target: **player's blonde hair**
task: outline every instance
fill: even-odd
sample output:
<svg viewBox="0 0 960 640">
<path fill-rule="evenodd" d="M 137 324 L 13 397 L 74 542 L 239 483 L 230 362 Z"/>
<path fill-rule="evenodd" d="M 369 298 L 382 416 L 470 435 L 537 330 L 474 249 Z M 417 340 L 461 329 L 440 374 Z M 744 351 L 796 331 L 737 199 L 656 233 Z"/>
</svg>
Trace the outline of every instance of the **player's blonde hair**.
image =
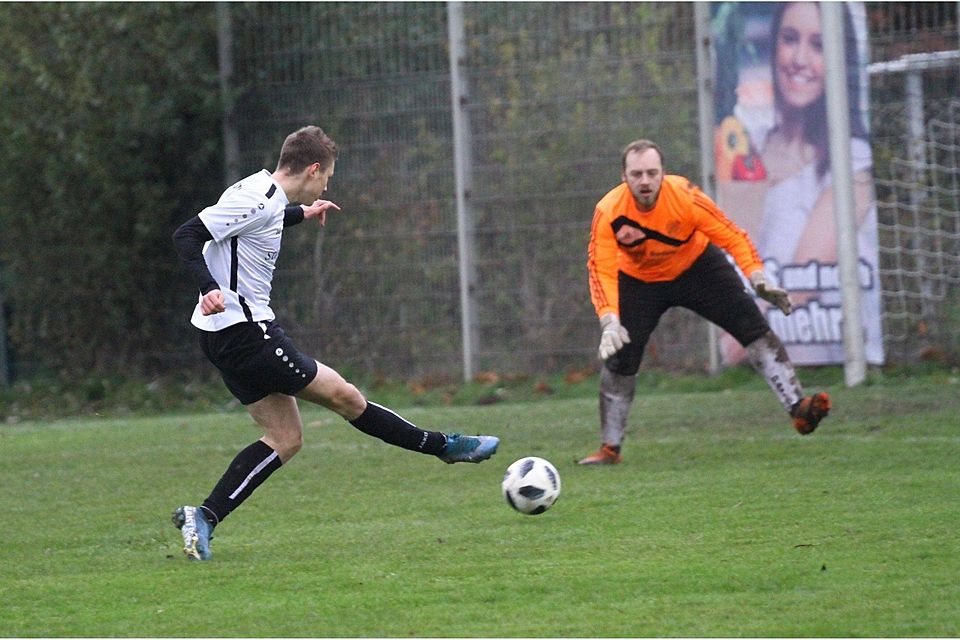
<svg viewBox="0 0 960 640">
<path fill-rule="evenodd" d="M 299 174 L 312 164 L 319 163 L 324 170 L 330 166 L 338 157 L 339 149 L 336 143 L 318 126 L 308 125 L 288 135 L 282 146 L 277 166 L 277 171 L 283 170 L 292 174 Z"/>
</svg>

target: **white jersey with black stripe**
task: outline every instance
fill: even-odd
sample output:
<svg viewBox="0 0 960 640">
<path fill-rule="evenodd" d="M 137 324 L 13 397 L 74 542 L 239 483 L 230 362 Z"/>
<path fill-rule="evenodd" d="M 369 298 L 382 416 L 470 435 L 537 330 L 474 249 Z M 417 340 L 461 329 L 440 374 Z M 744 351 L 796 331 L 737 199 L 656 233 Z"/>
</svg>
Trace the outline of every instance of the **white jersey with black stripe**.
<svg viewBox="0 0 960 640">
<path fill-rule="evenodd" d="M 209 269 L 224 295 L 226 311 L 208 316 L 202 315 L 198 301 L 191 320 L 194 326 L 206 331 L 217 331 L 244 321 L 272 321 L 275 316 L 269 305 L 273 273 L 280 248 L 284 221 L 284 210 L 289 201 L 283 190 L 267 170 L 263 170 L 241 180 L 227 189 L 216 204 L 201 211 L 198 216 L 213 237 L 204 247 L 203 256 Z"/>
</svg>

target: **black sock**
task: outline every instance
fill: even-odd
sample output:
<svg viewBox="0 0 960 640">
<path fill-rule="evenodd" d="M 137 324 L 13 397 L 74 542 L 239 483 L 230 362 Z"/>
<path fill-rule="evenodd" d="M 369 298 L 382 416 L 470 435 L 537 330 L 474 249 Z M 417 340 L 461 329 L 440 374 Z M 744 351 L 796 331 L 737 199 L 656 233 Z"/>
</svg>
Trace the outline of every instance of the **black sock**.
<svg viewBox="0 0 960 640">
<path fill-rule="evenodd" d="M 362 432 L 380 439 L 387 443 L 410 450 L 432 455 L 437 455 L 442 453 L 446 440 L 445 434 L 438 432 L 425 431 L 417 427 L 389 409 L 368 401 L 365 411 L 350 423 Z"/>
<path fill-rule="evenodd" d="M 282 464 L 278 455 L 270 446 L 259 440 L 239 452 L 213 490 L 201 506 L 208 516 L 212 515 L 211 523 L 215 526 L 237 507 Z"/>
</svg>

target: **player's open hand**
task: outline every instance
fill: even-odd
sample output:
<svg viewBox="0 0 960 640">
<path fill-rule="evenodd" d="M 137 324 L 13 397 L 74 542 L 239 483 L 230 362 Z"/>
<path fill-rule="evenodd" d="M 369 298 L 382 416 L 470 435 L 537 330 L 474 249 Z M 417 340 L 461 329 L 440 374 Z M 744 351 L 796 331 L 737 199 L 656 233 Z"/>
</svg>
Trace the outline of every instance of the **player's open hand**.
<svg viewBox="0 0 960 640">
<path fill-rule="evenodd" d="M 207 316 L 225 312 L 225 303 L 223 293 L 218 289 L 213 289 L 202 296 L 200 303 L 200 307 L 202 315 Z"/>
<path fill-rule="evenodd" d="M 332 201 L 318 199 L 309 205 L 303 205 L 304 219 L 317 218 L 322 226 L 325 226 L 326 212 L 331 209 L 340 210 L 340 207 Z"/>
<path fill-rule="evenodd" d="M 756 292 L 759 297 L 776 306 L 787 316 L 792 312 L 792 304 L 787 293 L 784 289 L 774 286 L 767 282 L 764 272 L 759 269 L 750 275 L 750 281 Z"/>
</svg>

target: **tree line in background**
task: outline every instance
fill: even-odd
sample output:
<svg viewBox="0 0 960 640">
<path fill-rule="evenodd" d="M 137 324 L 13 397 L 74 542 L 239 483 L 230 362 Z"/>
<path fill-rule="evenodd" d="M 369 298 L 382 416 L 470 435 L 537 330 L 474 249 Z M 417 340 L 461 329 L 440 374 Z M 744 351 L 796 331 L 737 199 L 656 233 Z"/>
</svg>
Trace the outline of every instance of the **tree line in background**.
<svg viewBox="0 0 960 640">
<path fill-rule="evenodd" d="M 189 301 L 191 286 L 174 255 L 170 236 L 175 227 L 221 193 L 223 186 L 221 118 L 214 5 L 203 3 L 4 3 L 0 8 L 0 81 L 4 94 L 0 104 L 0 152 L 6 164 L 0 178 L 0 281 L 6 304 L 11 367 L 16 375 L 143 370 L 158 366 L 157 354 L 170 349 L 163 344 L 183 337 L 184 301 Z"/>
</svg>

